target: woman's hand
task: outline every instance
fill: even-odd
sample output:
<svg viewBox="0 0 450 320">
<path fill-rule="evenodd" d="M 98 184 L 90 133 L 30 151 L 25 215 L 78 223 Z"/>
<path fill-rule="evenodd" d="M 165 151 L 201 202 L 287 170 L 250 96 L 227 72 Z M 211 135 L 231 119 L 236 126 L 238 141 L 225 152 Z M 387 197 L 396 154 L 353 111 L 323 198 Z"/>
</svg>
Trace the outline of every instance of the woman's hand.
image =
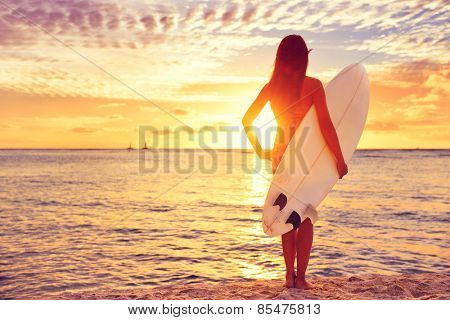
<svg viewBox="0 0 450 320">
<path fill-rule="evenodd" d="M 341 179 L 348 173 L 348 169 L 347 165 L 344 160 L 345 159 L 340 159 L 339 161 L 338 159 L 336 166 L 337 166 L 337 170 L 339 175 L 339 179 Z"/>
</svg>

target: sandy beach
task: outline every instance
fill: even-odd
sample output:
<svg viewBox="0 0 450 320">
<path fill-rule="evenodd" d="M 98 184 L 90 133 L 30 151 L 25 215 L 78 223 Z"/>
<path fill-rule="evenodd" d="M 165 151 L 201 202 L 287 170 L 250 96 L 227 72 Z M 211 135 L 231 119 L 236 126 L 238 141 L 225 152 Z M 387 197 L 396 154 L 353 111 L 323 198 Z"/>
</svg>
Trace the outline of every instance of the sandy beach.
<svg viewBox="0 0 450 320">
<path fill-rule="evenodd" d="M 43 298 L 45 299 L 75 299 L 88 300 L 105 299 L 109 300 L 116 299 L 179 300 L 189 299 L 208 300 L 230 300 L 234 299 L 241 300 L 245 299 L 252 300 L 291 300 L 318 299 L 322 300 L 331 299 L 367 300 L 374 299 L 435 299 L 446 300 L 450 299 L 450 275 L 437 273 L 424 273 L 420 274 L 395 276 L 379 275 L 354 276 L 346 277 L 326 277 L 310 278 L 317 287 L 311 290 L 285 289 L 279 279 L 269 280 L 235 281 L 218 284 L 197 284 L 160 286 L 152 289 L 134 289 L 118 290 L 110 289 L 99 291 L 92 290 L 66 293 Z"/>
</svg>

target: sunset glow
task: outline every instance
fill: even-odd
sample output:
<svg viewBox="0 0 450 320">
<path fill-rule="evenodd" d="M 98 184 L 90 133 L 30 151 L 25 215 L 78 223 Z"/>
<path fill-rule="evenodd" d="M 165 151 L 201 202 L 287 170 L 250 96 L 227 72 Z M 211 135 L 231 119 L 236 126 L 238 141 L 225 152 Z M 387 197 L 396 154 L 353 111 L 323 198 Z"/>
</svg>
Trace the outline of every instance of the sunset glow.
<svg viewBox="0 0 450 320">
<path fill-rule="evenodd" d="M 130 144 L 138 146 L 138 126 L 149 125 L 158 128 L 161 135 L 171 135 L 177 126 L 190 126 L 195 131 L 204 126 L 222 127 L 227 126 L 240 127 L 242 116 L 270 75 L 277 46 L 284 35 L 295 33 L 302 35 L 312 49 L 308 74 L 326 83 L 344 66 L 364 59 L 371 83 L 371 99 L 367 124 L 358 148 L 450 148 L 450 114 L 448 110 L 450 66 L 448 58 L 448 22 L 450 15 L 444 1 L 309 1 L 305 3 L 286 1 L 166 1 L 113 1 L 89 0 L 85 1 L 53 0 L 48 1 L 0 0 L 0 148 L 125 148 Z M 237 131 L 231 146 L 227 143 L 224 134 L 213 147 L 243 147 Z M 258 124 L 270 122 L 271 115 L 268 107 Z M 198 141 L 184 141 L 182 147 L 198 147 Z M 154 104 L 158 105 L 172 116 L 161 111 Z"/>
</svg>

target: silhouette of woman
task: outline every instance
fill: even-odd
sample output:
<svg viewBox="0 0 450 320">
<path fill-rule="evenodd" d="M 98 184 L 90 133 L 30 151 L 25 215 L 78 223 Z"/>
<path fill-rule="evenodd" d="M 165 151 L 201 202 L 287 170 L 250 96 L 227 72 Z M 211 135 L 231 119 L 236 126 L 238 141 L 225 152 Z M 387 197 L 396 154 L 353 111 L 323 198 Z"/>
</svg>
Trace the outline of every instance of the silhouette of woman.
<svg viewBox="0 0 450 320">
<path fill-rule="evenodd" d="M 329 148 L 335 157 L 337 170 L 341 179 L 347 173 L 348 169 L 342 154 L 337 134 L 332 122 L 328 111 L 324 89 L 320 80 L 306 76 L 309 51 L 303 38 L 299 35 L 289 35 L 282 39 L 277 51 L 273 72 L 270 81 L 263 87 L 258 96 L 249 108 L 243 118 L 242 122 L 248 137 L 253 147 L 260 158 L 272 161 L 272 170 L 275 171 L 287 146 L 295 131 L 312 105 L 315 106 L 321 132 Z M 305 276 L 313 240 L 313 224 L 308 217 L 298 228 L 282 235 L 282 245 L 286 269 L 286 279 L 285 286 L 289 288 L 309 289 L 313 287 L 311 283 L 307 281 Z M 273 150 L 263 150 L 251 124 L 268 101 L 277 121 L 278 128 Z M 294 264 L 297 257 L 297 274 L 295 274 Z"/>
</svg>

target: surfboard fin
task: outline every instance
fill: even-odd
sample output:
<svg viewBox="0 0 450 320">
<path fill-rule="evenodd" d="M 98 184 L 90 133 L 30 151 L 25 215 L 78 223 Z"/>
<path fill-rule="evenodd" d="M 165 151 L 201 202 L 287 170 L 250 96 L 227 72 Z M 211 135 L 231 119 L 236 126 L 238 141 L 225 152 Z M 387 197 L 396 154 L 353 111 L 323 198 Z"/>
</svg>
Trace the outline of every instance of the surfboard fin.
<svg viewBox="0 0 450 320">
<path fill-rule="evenodd" d="M 281 192 L 274 202 L 273 205 L 274 206 L 278 205 L 280 208 L 280 212 L 286 206 L 287 202 L 287 196 L 282 193 Z"/>
<path fill-rule="evenodd" d="M 310 218 L 311 222 L 314 223 L 316 222 L 318 218 L 318 214 L 316 210 L 312 206 L 308 205 L 303 215 L 303 221 L 307 219 L 305 218 Z M 296 211 L 292 211 L 292 212 L 289 217 L 286 221 L 286 223 L 289 223 L 293 225 L 293 229 L 297 229 L 301 223 L 302 221 L 301 217 L 300 216 Z"/>
<path fill-rule="evenodd" d="M 301 219 L 299 215 L 296 211 L 292 211 L 292 212 L 286 222 L 287 223 L 291 223 L 293 225 L 293 229 L 297 229 L 299 226 L 301 222 Z"/>
</svg>

